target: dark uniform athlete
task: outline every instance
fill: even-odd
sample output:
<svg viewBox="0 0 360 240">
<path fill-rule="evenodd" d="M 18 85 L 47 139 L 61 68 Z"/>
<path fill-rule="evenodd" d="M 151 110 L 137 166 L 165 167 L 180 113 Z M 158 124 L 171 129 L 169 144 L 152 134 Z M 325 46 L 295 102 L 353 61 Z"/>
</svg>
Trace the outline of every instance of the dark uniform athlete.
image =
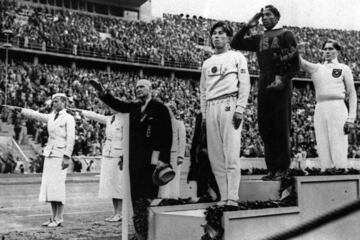
<svg viewBox="0 0 360 240">
<path fill-rule="evenodd" d="M 268 5 L 258 13 L 236 34 L 231 43 L 231 47 L 238 50 L 255 51 L 257 55 L 260 71 L 258 86 L 258 121 L 261 138 L 264 142 L 265 152 L 265 159 L 268 170 L 268 175 L 263 178 L 263 180 L 278 180 L 285 176 L 290 164 L 290 127 L 291 107 L 292 85 L 291 79 L 299 69 L 299 59 L 296 40 L 292 32 L 282 28 L 274 28 L 280 19 L 280 13 L 274 6 Z M 257 25 L 260 18 L 262 19 L 263 25 L 266 29 L 264 33 L 247 37 L 245 36 L 249 29 Z"/>
</svg>

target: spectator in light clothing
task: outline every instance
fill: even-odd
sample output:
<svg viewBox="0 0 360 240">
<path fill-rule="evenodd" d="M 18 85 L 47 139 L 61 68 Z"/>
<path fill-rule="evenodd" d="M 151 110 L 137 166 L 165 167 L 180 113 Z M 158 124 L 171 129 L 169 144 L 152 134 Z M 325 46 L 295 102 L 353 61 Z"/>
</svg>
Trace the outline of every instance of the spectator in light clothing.
<svg viewBox="0 0 360 240">
<path fill-rule="evenodd" d="M 173 137 L 171 150 L 170 157 L 170 162 L 176 174 L 174 179 L 170 182 L 164 186 L 159 187 L 159 198 L 167 198 L 178 199 L 180 195 L 180 187 L 181 167 L 183 163 L 185 154 L 186 137 L 185 126 L 183 122 L 175 118 L 174 113 L 176 113 L 175 105 L 169 104 L 166 106 L 168 107 L 171 119 Z"/>
<path fill-rule="evenodd" d="M 67 170 L 72 153 L 75 140 L 75 120 L 71 115 L 67 113 L 65 108 L 66 106 L 67 98 L 65 94 L 61 93 L 57 93 L 52 96 L 52 102 L 53 110 L 50 114 L 40 113 L 30 109 L 15 107 L 11 107 L 14 109 L 19 109 L 25 117 L 36 119 L 47 123 L 47 128 L 49 135 L 48 141 L 43 151 L 45 158 L 40 191 L 39 201 L 50 202 L 51 206 L 52 215 L 49 220 L 43 223 L 42 226 L 53 227 L 59 227 L 63 222 L 63 215 L 65 200 L 65 183 Z"/>
<path fill-rule="evenodd" d="M 113 203 L 114 211 L 113 215 L 105 219 L 105 221 L 112 222 L 121 221 L 122 217 L 121 216 L 122 203 L 124 188 L 122 166 L 123 168 L 123 144 L 125 121 L 126 120 L 124 114 L 113 112 L 112 116 L 107 116 L 90 111 L 84 110 L 78 110 L 87 118 L 99 122 L 106 125 L 106 139 L 102 151 L 101 168 L 99 190 L 99 198 L 111 198 Z"/>
</svg>

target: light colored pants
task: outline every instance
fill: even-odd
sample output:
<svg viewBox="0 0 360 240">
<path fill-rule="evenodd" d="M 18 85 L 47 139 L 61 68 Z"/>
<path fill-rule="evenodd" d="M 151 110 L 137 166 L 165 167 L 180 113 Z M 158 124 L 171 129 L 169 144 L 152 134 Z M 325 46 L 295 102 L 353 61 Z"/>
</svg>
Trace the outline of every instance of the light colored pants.
<svg viewBox="0 0 360 240">
<path fill-rule="evenodd" d="M 315 108 L 314 121 L 315 132 L 317 144 L 317 151 L 319 156 L 321 168 L 322 170 L 333 167 L 340 168 L 347 168 L 348 162 L 347 158 L 348 142 L 348 137 L 344 133 L 344 125 L 348 116 L 348 111 L 345 104 L 343 100 L 331 100 L 317 103 Z"/>
<path fill-rule="evenodd" d="M 175 170 L 175 175 L 174 179 L 165 185 L 160 187 L 159 188 L 158 198 L 165 198 L 178 199 L 180 196 L 180 184 L 181 166 L 183 165 L 177 165 L 177 153 L 175 152 L 171 152 L 170 157 L 170 164 L 172 165 L 174 172 Z"/>
<path fill-rule="evenodd" d="M 212 170 L 215 176 L 221 195 L 221 200 L 238 200 L 239 196 L 239 188 L 241 175 L 240 164 L 241 131 L 242 123 L 238 129 L 234 128 L 232 121 L 236 105 L 236 97 L 228 97 L 223 99 L 208 101 L 207 106 L 206 119 L 207 141 L 209 158 Z"/>
</svg>

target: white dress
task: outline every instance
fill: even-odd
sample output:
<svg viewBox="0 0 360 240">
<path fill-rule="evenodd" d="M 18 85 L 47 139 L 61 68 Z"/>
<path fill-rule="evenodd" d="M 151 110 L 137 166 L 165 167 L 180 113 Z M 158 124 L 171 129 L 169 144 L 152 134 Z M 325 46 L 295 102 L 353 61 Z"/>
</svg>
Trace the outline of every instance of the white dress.
<svg viewBox="0 0 360 240">
<path fill-rule="evenodd" d="M 123 150 L 124 124 L 125 114 L 119 113 L 110 116 L 106 116 L 89 111 L 82 110 L 84 116 L 92 120 L 97 121 L 101 123 L 106 124 L 106 140 L 104 144 L 102 152 L 101 167 L 100 179 L 99 188 L 99 198 L 108 198 L 123 199 L 123 194 L 124 190 L 123 171 L 120 169 L 118 164 L 123 156 Z"/>
<path fill-rule="evenodd" d="M 55 113 L 46 114 L 40 113 L 30 109 L 22 109 L 22 114 L 27 117 L 39 120 L 47 123 L 47 127 L 49 135 L 48 141 L 43 153 L 45 158 L 39 197 L 39 201 L 43 201 L 48 202 L 53 201 L 65 203 L 65 184 L 67 169 L 62 170 L 61 167 L 64 155 L 71 156 L 75 140 L 75 121 L 73 117 L 64 110 L 60 111 L 58 116 L 55 120 Z"/>
</svg>

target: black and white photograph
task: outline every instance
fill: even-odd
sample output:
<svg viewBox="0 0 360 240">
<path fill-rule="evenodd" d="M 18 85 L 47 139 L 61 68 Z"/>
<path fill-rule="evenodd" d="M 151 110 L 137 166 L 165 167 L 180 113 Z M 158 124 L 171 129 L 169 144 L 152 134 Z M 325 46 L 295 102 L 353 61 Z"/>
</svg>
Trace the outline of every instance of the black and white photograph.
<svg viewBox="0 0 360 240">
<path fill-rule="evenodd" d="M 262 0 L 256 1 L 234 0 L 0 0 L 0 240 L 291 240 L 358 240 L 360 235 L 360 109 L 360 23 L 360 0 Z"/>
</svg>

